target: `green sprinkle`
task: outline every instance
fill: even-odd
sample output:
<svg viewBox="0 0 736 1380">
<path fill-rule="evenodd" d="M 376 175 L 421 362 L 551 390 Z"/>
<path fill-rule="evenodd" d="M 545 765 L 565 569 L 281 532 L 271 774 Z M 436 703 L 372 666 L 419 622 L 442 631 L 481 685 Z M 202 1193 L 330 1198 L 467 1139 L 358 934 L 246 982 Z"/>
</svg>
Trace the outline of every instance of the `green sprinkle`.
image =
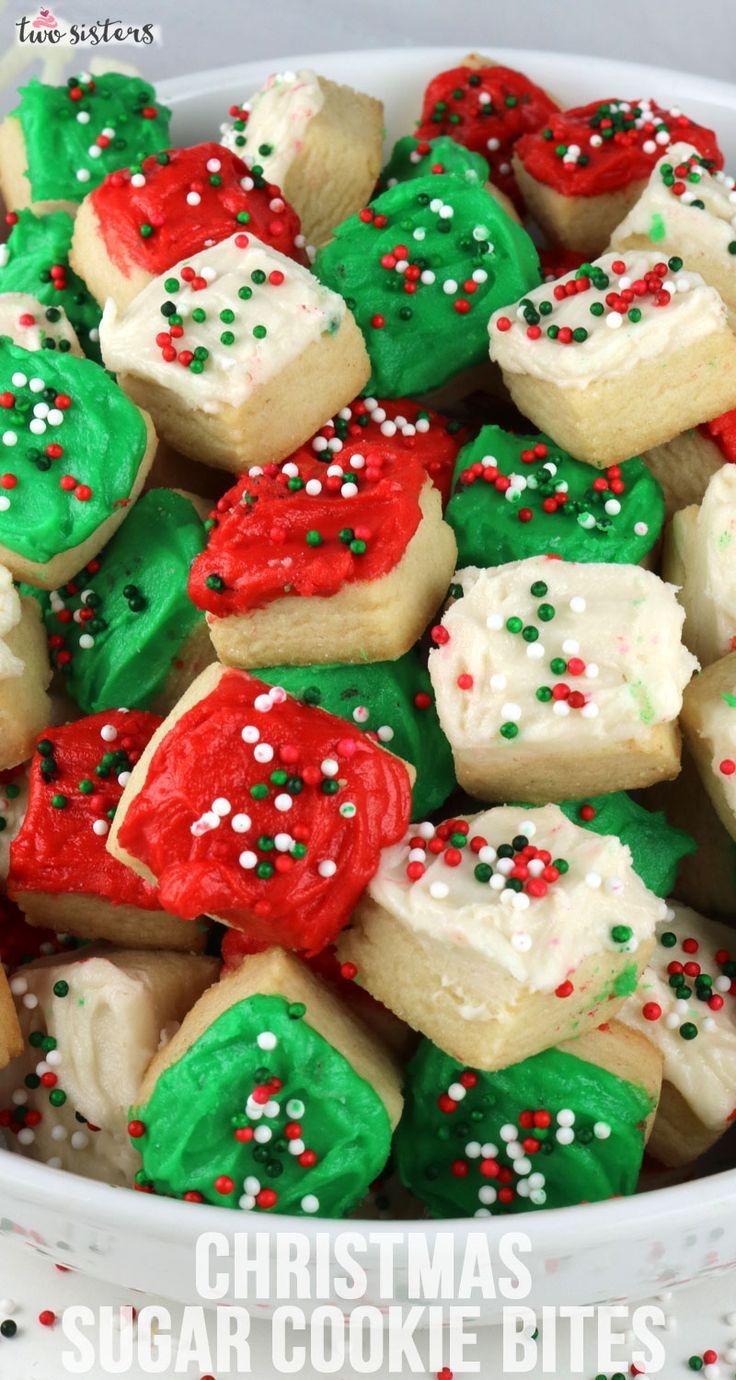
<svg viewBox="0 0 736 1380">
<path fill-rule="evenodd" d="M 253 329 L 253 336 L 258 339 L 262 339 L 266 337 L 267 333 L 267 328 L 263 325 L 256 325 Z"/>
<path fill-rule="evenodd" d="M 63 809 L 67 804 L 67 797 L 62 794 L 53 794 L 51 801 L 52 806 L 57 809 Z"/>
<path fill-rule="evenodd" d="M 553 693 L 551 688 L 546 686 L 540 686 L 536 691 L 536 698 L 541 702 L 547 702 L 552 699 L 552 695 Z"/>
<path fill-rule="evenodd" d="M 550 621 L 555 617 L 556 609 L 550 604 L 544 603 L 537 609 L 538 617 L 544 622 Z"/>
<path fill-rule="evenodd" d="M 523 627 L 523 619 L 513 616 L 506 621 L 506 627 L 508 631 L 515 634 L 520 632 Z"/>
<path fill-rule="evenodd" d="M 60 998 L 63 998 L 67 996 L 69 991 L 69 984 L 64 980 L 59 980 L 54 984 L 53 991 L 54 995 Z"/>
<path fill-rule="evenodd" d="M 611 938 L 617 943 L 626 943 L 630 941 L 633 936 L 633 929 L 625 924 L 620 924 L 613 927 L 611 931 Z"/>
<path fill-rule="evenodd" d="M 519 729 L 516 723 L 509 721 L 507 721 L 500 726 L 500 735 L 507 739 L 513 739 L 518 735 Z"/>
<path fill-rule="evenodd" d="M 530 591 L 533 597 L 537 598 L 541 598 L 548 593 L 548 587 L 546 583 L 542 581 L 536 581 L 530 586 Z"/>
<path fill-rule="evenodd" d="M 315 529 L 310 529 L 306 535 L 306 543 L 312 547 L 319 547 L 322 543 L 322 538 L 320 533 Z"/>
</svg>

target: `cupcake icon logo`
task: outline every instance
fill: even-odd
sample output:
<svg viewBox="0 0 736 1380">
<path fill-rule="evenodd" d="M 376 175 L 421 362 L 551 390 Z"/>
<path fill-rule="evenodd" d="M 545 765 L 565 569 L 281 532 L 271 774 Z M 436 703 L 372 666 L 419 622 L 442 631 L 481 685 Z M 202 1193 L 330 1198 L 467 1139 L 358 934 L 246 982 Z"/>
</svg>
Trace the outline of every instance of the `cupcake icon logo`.
<svg viewBox="0 0 736 1380">
<path fill-rule="evenodd" d="M 53 30 L 58 28 L 58 21 L 49 9 L 41 8 L 37 16 L 32 22 L 32 27 L 35 29 Z"/>
</svg>

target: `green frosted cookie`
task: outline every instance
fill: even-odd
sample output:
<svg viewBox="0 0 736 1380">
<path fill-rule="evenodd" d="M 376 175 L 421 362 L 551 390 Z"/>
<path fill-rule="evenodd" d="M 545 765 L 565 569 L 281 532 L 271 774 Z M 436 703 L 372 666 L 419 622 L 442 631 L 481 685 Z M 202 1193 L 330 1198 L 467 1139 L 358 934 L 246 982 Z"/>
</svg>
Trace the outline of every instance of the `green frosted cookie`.
<svg viewBox="0 0 736 1380">
<path fill-rule="evenodd" d="M 147 1103 L 132 1110 L 131 1134 L 143 1161 L 138 1182 L 168 1196 L 200 1195 L 199 1200 L 243 1210 L 340 1217 L 357 1203 L 385 1164 L 390 1150 L 391 1128 L 388 1113 L 378 1094 L 337 1049 L 309 1024 L 308 1008 L 277 995 L 254 995 L 233 1005 L 216 1018 L 184 1054 L 161 1073 Z"/>
<path fill-rule="evenodd" d="M 135 76 L 109 72 L 92 77 L 88 73 L 69 78 L 65 85 L 47 85 L 34 78 L 20 90 L 20 102 L 11 116 L 20 120 L 24 137 L 30 195 L 33 202 L 56 201 L 79 202 L 112 171 L 141 162 L 146 156 L 168 148 L 170 111 L 156 101 L 154 87 Z"/>
<path fill-rule="evenodd" d="M 411 650 L 398 660 L 354 665 L 339 664 L 259 669 L 258 676 L 270 684 L 279 685 L 297 699 L 325 710 L 358 725 L 397 755 L 414 766 L 417 774 L 412 793 L 412 818 L 421 819 L 441 806 L 454 787 L 455 781 L 451 751 L 439 724 L 429 675 L 417 652 Z"/>
<path fill-rule="evenodd" d="M 450 174 L 460 176 L 470 183 L 484 185 L 489 179 L 490 174 L 488 162 L 479 154 L 471 151 L 448 136 L 441 136 L 430 140 L 420 139 L 413 136 L 404 136 L 395 143 L 390 157 L 380 176 L 380 189 L 388 189 L 396 184 L 431 175 Z"/>
<path fill-rule="evenodd" d="M 569 1053 L 551 1049 L 493 1074 L 466 1069 L 425 1039 L 408 1067 L 404 1113 L 394 1141 L 395 1161 L 403 1183 L 424 1203 L 433 1217 L 503 1215 L 598 1201 L 635 1192 L 644 1148 L 643 1124 L 655 1104 L 646 1090 Z"/>
<path fill-rule="evenodd" d="M 458 454 L 446 519 L 457 535 L 459 569 L 467 565 L 489 567 L 551 552 L 571 561 L 637 564 L 659 540 L 664 517 L 664 499 L 660 484 L 638 457 L 601 472 L 575 459 L 544 434 L 513 435 L 496 426 L 487 426 Z"/>
<path fill-rule="evenodd" d="M 174 664 L 187 657 L 186 641 L 196 629 L 204 629 L 204 615 L 188 600 L 187 587 L 189 565 L 205 544 L 205 526 L 189 497 L 167 489 L 153 489 L 140 498 L 127 519 L 100 553 L 74 580 L 50 594 L 44 613 L 53 663 L 64 671 L 67 688 L 85 714 L 92 714 L 110 708 L 148 709 L 162 690 Z"/>
<path fill-rule="evenodd" d="M 630 849 L 634 868 L 648 889 L 664 899 L 674 890 L 679 865 L 683 858 L 697 851 L 694 839 L 684 831 L 669 824 L 664 813 L 647 809 L 637 803 L 625 791 L 611 794 L 562 802 L 559 807 L 572 822 L 600 835 L 615 835 Z"/>
<path fill-rule="evenodd" d="M 452 176 L 431 175 L 394 186 L 336 228 L 333 240 L 319 251 L 314 268 L 318 279 L 344 297 L 365 337 L 373 372 L 364 392 L 385 397 L 413 396 L 437 388 L 466 368 L 488 361 L 487 319 L 496 308 L 513 301 L 538 284 L 541 276 L 537 251 L 526 231 L 512 220 L 483 186 Z"/>
<path fill-rule="evenodd" d="M 63 308 L 86 354 L 99 362 L 101 358 L 99 347 L 100 308 L 83 281 L 69 266 L 69 252 L 73 231 L 73 220 L 66 212 L 57 211 L 45 216 L 37 216 L 30 210 L 23 210 L 8 217 L 13 227 L 7 242 L 0 246 L 0 293 L 29 292 L 46 307 L 49 322 L 56 320 L 53 313 Z M 65 342 L 60 342 L 59 348 L 63 352 Z"/>
</svg>

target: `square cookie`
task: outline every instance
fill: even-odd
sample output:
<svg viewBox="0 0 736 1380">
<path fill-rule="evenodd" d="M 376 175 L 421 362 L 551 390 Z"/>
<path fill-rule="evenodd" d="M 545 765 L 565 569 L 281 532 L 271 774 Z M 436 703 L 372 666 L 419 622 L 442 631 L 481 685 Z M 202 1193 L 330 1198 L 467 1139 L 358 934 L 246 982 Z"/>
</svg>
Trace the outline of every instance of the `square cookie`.
<svg viewBox="0 0 736 1380">
<path fill-rule="evenodd" d="M 736 554 L 733 549 L 736 532 L 736 465 L 722 464 L 710 479 L 700 505 L 691 505 L 675 513 L 667 531 L 663 559 L 663 576 L 680 588 L 678 598 L 685 611 L 684 640 L 704 668 L 736 648 Z"/>
</svg>

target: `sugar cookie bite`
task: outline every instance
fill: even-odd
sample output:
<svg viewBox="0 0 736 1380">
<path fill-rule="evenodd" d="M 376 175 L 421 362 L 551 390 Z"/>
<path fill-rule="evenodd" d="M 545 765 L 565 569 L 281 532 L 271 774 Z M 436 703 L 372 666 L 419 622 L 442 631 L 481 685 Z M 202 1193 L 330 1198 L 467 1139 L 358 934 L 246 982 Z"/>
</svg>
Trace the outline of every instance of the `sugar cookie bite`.
<svg viewBox="0 0 736 1380">
<path fill-rule="evenodd" d="M 117 709 L 50 729 L 37 741 L 30 772 L 30 794 L 24 822 L 11 846 L 8 892 L 24 912 L 29 923 L 86 938 L 108 939 L 127 948 L 196 950 L 204 946 L 205 926 L 185 922 L 163 912 L 155 887 L 125 867 L 106 851 L 106 840 L 127 779 L 161 719 L 150 713 Z"/>
<path fill-rule="evenodd" d="M 65 315 L 85 354 L 100 362 L 99 335 L 100 310 L 86 284 L 71 267 L 69 257 L 73 231 L 73 219 L 63 211 L 37 217 L 31 210 L 8 213 L 6 219 L 11 228 L 7 242 L 0 246 L 0 292 L 3 296 L 20 293 L 30 293 L 44 308 L 42 326 L 46 336 L 55 339 L 60 353 L 77 353 L 72 336 L 67 336 L 62 324 Z M 16 342 L 28 348 L 35 348 L 12 331 L 7 331 Z M 35 314 L 35 308 L 29 308 L 30 313 Z"/>
<path fill-rule="evenodd" d="M 362 337 L 341 296 L 321 285 L 307 269 L 251 235 L 240 232 L 178 264 L 146 285 L 121 313 L 112 299 L 106 305 L 100 331 L 105 366 L 115 371 L 122 387 L 152 414 L 160 436 L 183 454 L 239 474 L 249 465 L 281 460 L 311 435 L 326 417 L 355 395 L 367 381 L 370 367 Z"/>
<path fill-rule="evenodd" d="M 309 69 L 270 74 L 263 86 L 248 100 L 230 110 L 231 119 L 221 126 L 221 143 L 245 161 L 253 171 L 279 186 L 298 212 L 308 245 L 319 245 L 328 240 L 334 227 L 362 206 L 370 196 L 380 170 L 383 135 L 383 103 L 352 88 L 332 82 Z"/>
<path fill-rule="evenodd" d="M 218 961 L 191 955 L 114 949 L 98 944 L 86 946 L 82 952 L 44 958 L 23 965 L 9 980 L 22 1035 L 20 1051 L 0 1076 L 0 1100 L 6 1137 L 22 1155 L 57 1168 L 116 1185 L 132 1186 L 139 1163 L 128 1134 L 129 1112 L 149 1062 L 172 1035 L 201 993 L 217 977 Z"/>
<path fill-rule="evenodd" d="M 677 141 L 656 164 L 641 195 L 611 235 L 610 248 L 623 252 L 636 248 L 655 248 L 659 254 L 682 256 L 690 270 L 698 272 L 706 282 L 715 287 L 730 311 L 736 307 L 736 232 L 734 226 L 734 178 L 721 171 L 712 158 L 705 157 L 691 144 Z"/>
<path fill-rule="evenodd" d="M 245 668 L 281 664 L 390 660 L 407 652 L 423 632 L 443 600 L 455 568 L 456 546 L 451 528 L 443 521 L 441 498 L 418 455 L 368 440 L 359 451 L 349 449 L 328 464 L 304 454 L 284 465 L 254 466 L 218 504 L 206 549 L 193 563 L 189 583 L 190 598 L 207 616 L 216 653 L 223 662 Z"/>
<path fill-rule="evenodd" d="M 653 1157 L 669 1167 L 689 1164 L 719 1139 L 731 1126 L 736 1108 L 736 999 L 734 992 L 736 964 L 733 928 L 709 919 L 673 901 L 664 920 L 657 925 L 657 943 L 634 993 L 618 1013 L 618 1020 L 642 1034 L 664 1058 L 664 1080 L 650 1145 Z"/>
<path fill-rule="evenodd" d="M 206 503 L 182 492 L 156 488 L 145 492 L 107 546 L 75 578 L 51 593 L 43 611 L 53 665 L 63 674 L 66 689 L 85 714 L 122 706 L 167 712 L 189 683 L 214 657 L 204 618 L 189 600 L 186 585 L 191 562 L 204 546 Z"/>
<path fill-rule="evenodd" d="M 513 168 L 519 186 L 530 213 L 554 243 L 587 254 L 600 254 L 605 248 L 613 231 L 642 193 L 656 161 L 674 145 L 687 141 L 703 155 L 711 168 L 722 168 L 723 160 L 714 131 L 690 121 L 679 109 L 667 109 L 652 100 L 616 100 L 608 100 L 553 113 L 546 125 L 521 138 L 514 147 Z"/>
<path fill-rule="evenodd" d="M 445 516 L 458 542 L 458 566 L 495 566 L 534 555 L 553 553 L 573 561 L 644 562 L 660 538 L 665 505 L 660 484 L 637 457 L 596 474 L 590 466 L 576 460 L 544 434 L 514 435 L 497 426 L 486 426 L 463 448 L 456 461 L 452 497 Z"/>
<path fill-rule="evenodd" d="M 378 869 L 337 947 L 340 960 L 354 964 L 360 983 L 401 1018 L 455 1058 L 478 1068 L 498 1070 L 596 1027 L 612 1017 L 633 988 L 653 945 L 655 923 L 665 914 L 665 902 L 648 890 L 633 868 L 630 851 L 616 836 L 596 835 L 568 819 L 556 804 L 534 809 L 517 805 L 496 807 L 478 815 L 413 826 L 401 842 L 384 849 Z"/>
<path fill-rule="evenodd" d="M 21 597 L 14 586 L 10 571 L 0 565 L 0 770 L 15 767 L 30 756 L 35 739 L 48 720 L 51 704 L 47 691 L 51 675 L 38 604 L 30 595 Z"/>
<path fill-rule="evenodd" d="M 50 589 L 70 578 L 95 555 L 120 525 L 142 487 L 154 456 L 156 438 L 149 418 L 130 401 L 107 373 L 92 361 L 45 350 L 30 352 L 0 339 L 0 443 L 2 474 L 0 481 L 0 559 L 16 578 L 39 588 Z"/>
<path fill-rule="evenodd" d="M 505 382 L 518 408 L 577 458 L 601 469 L 669 440 L 681 432 L 736 405 L 736 341 L 724 302 L 713 288 L 675 256 L 665 260 L 652 251 L 632 250 L 621 256 L 610 253 L 528 293 L 513 305 L 495 312 L 489 324 L 491 358 L 500 365 Z"/>
<path fill-rule="evenodd" d="M 736 529 L 736 466 L 723 463 L 710 479 L 700 505 L 691 505 L 675 513 L 668 529 L 663 564 L 664 576 L 680 587 L 678 597 L 685 611 L 684 640 L 703 666 L 708 666 L 736 648 L 736 565 L 732 548 Z"/>
<path fill-rule="evenodd" d="M 154 1058 L 145 1075 L 128 1130 L 142 1161 L 139 1181 L 154 1193 L 257 1212 L 266 1211 L 308 1216 L 341 1217 L 358 1203 L 385 1165 L 402 1107 L 400 1069 L 375 1036 L 298 960 L 275 948 L 245 959 L 236 972 L 226 976 L 200 998 L 168 1044 Z"/>
<path fill-rule="evenodd" d="M 411 812 L 411 768 L 353 725 L 291 698 L 285 691 L 239 671 L 212 665 L 199 676 L 152 739 L 128 781 L 108 842 L 110 852 L 141 876 L 158 883 L 158 895 L 165 908 L 192 920 L 204 910 L 255 940 L 315 954 L 336 936 L 378 865 L 382 846 L 403 837 Z"/>
<path fill-rule="evenodd" d="M 543 556 L 485 570 L 469 567 L 454 576 L 461 593 L 432 632 L 436 645 L 428 659 L 440 723 L 452 747 L 458 781 L 475 798 L 500 801 L 521 798 L 535 802 L 642 787 L 678 775 L 681 744 L 677 727 L 683 691 L 698 663 L 680 642 L 683 616 L 673 588 L 640 566 L 571 563 Z"/>
<path fill-rule="evenodd" d="M 367 388 L 380 397 L 416 396 L 439 387 L 467 368 L 483 363 L 487 353 L 486 328 L 490 312 L 535 287 L 541 279 L 537 252 L 527 232 L 512 220 L 485 188 L 453 176 L 429 176 L 396 185 L 336 228 L 334 238 L 316 255 L 315 272 L 323 283 L 343 295 L 365 338 L 372 368 Z"/>
<path fill-rule="evenodd" d="M 71 259 L 102 307 L 109 296 L 121 310 L 152 280 L 185 257 L 190 257 L 245 228 L 266 244 L 304 264 L 306 260 L 298 216 L 276 185 L 250 170 L 237 155 L 215 143 L 206 143 L 154 154 L 129 168 L 113 171 L 84 201 L 75 220 Z"/>
<path fill-rule="evenodd" d="M 425 1039 L 408 1067 L 405 1110 L 396 1136 L 394 1152 L 401 1181 L 424 1203 L 433 1217 L 487 1217 L 593 1202 L 634 1193 L 661 1085 L 663 1061 L 651 1044 L 618 1021 L 494 1073 L 464 1067 Z"/>
<path fill-rule="evenodd" d="M 425 139 L 445 136 L 486 159 L 490 166 L 492 180 L 502 191 L 518 200 L 519 194 L 512 167 L 512 152 L 516 142 L 522 135 L 539 129 L 558 108 L 554 99 L 522 73 L 473 52 L 464 58 L 457 67 L 439 73 L 432 79 L 425 90 L 416 138 Z"/>
<path fill-rule="evenodd" d="M 94 77 L 85 72 L 56 87 L 33 79 L 20 90 L 20 105 L 7 116 L 0 127 L 0 190 L 7 207 L 20 209 L 31 208 L 41 215 L 61 209 L 74 214 L 78 203 L 112 170 L 168 147 L 170 110 L 156 101 L 154 88 L 136 76 L 107 72 Z"/>
<path fill-rule="evenodd" d="M 721 821 L 732 838 L 736 839 L 736 650 L 712 663 L 694 679 L 685 694 L 682 712 L 682 724 L 688 745 L 704 786 Z"/>
</svg>

